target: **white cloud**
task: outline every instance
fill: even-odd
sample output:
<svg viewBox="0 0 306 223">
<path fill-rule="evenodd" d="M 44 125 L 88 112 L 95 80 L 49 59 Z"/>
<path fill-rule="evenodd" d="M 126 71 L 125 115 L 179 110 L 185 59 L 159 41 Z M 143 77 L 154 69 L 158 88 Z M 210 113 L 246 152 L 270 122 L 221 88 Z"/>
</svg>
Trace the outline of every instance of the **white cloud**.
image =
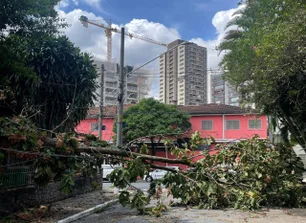
<svg viewBox="0 0 306 223">
<path fill-rule="evenodd" d="M 71 25 L 63 31 L 76 46 L 81 48 L 81 50 L 91 53 L 95 57 L 101 60 L 106 60 L 106 56 L 107 48 L 106 50 L 107 40 L 103 29 L 89 24 L 88 28 L 83 27 L 83 26 L 79 20 L 80 15 L 86 15 L 89 19 L 106 25 L 106 21 L 101 17 L 95 15 L 95 14 L 84 11 L 80 9 L 76 9 L 67 13 L 59 9 L 58 10 L 60 17 L 65 18 L 67 23 Z M 180 38 L 180 35 L 176 29 L 166 27 L 165 25 L 159 23 L 151 22 L 145 19 L 134 19 L 128 23 L 123 25 L 113 24 L 113 26 L 119 29 L 122 25 L 126 28 L 126 32 L 136 33 L 163 43 L 168 43 L 176 39 Z M 125 43 L 125 64 L 133 65 L 137 67 L 166 51 L 166 48 L 155 44 L 134 38 L 131 39 L 126 36 Z M 120 40 L 120 34 L 116 33 L 112 33 L 112 45 L 113 61 L 119 62 Z M 156 76 L 152 88 L 152 96 L 158 96 L 158 81 Z M 146 68 L 155 69 L 155 75 L 158 75 L 158 60 L 146 66 L 148 67 Z"/>
<path fill-rule="evenodd" d="M 96 7 L 99 9 L 101 9 L 101 4 L 102 0 L 62 0 L 57 4 L 57 8 L 61 9 L 65 8 L 71 4 L 73 3 L 76 6 L 80 5 L 79 4 L 79 2 L 83 2 L 83 3 L 91 6 Z"/>
<path fill-rule="evenodd" d="M 68 6 L 69 4 L 69 0 L 61 0 L 57 5 L 56 7 L 59 8 L 64 8 Z"/>
<path fill-rule="evenodd" d="M 223 40 L 225 35 L 229 29 L 225 30 L 225 28 L 228 22 L 233 19 L 233 13 L 245 6 L 240 6 L 237 8 L 231 9 L 224 11 L 220 11 L 216 13 L 212 20 L 212 23 L 216 29 L 216 38 L 211 40 L 204 40 L 201 38 L 194 38 L 190 40 L 190 41 L 207 48 L 208 68 L 208 69 L 212 68 L 216 68 L 220 62 L 224 54 L 222 52 L 222 54 L 218 56 L 218 52 L 216 48 Z M 231 27 L 231 29 L 237 28 L 235 27 Z"/>
<path fill-rule="evenodd" d="M 66 13 L 58 8 L 57 9 L 61 18 L 66 18 L 67 23 L 72 25 L 63 31 L 77 47 L 80 47 L 82 51 L 88 52 L 99 59 L 106 60 L 106 47 L 107 41 L 105 36 L 104 29 L 94 26 L 89 24 L 88 28 L 83 27 L 79 20 L 80 15 L 86 15 L 89 19 L 106 25 L 106 21 L 101 17 L 89 12 L 77 9 Z M 126 24 L 113 24 L 113 26 L 119 29 L 123 25 L 126 29 L 126 31 L 138 34 L 158 41 L 164 43 L 168 43 L 181 37 L 177 29 L 167 27 L 163 24 L 149 21 L 145 19 L 134 19 Z M 218 57 L 218 52 L 214 49 L 222 40 L 226 32 L 224 29 L 227 23 L 231 18 L 232 14 L 238 9 L 229 9 L 231 10 L 217 12 L 212 20 L 212 24 L 216 27 L 216 38 L 211 40 L 204 40 L 201 38 L 192 38 L 191 41 L 199 45 L 207 47 L 208 57 L 208 68 L 214 68 L 218 66 L 222 56 Z M 125 44 L 125 63 L 136 66 L 144 63 L 166 51 L 165 47 L 150 43 L 139 39 L 126 37 Z M 113 32 L 112 37 L 113 44 L 112 45 L 113 61 L 119 62 L 120 40 L 120 34 L 114 33 Z M 158 97 L 158 80 L 156 77 L 152 89 L 151 96 Z M 156 72 L 155 74 L 158 75 L 158 60 L 147 66 L 155 68 Z M 92 4 L 96 4 L 100 2 L 99 0 L 86 0 Z"/>
</svg>

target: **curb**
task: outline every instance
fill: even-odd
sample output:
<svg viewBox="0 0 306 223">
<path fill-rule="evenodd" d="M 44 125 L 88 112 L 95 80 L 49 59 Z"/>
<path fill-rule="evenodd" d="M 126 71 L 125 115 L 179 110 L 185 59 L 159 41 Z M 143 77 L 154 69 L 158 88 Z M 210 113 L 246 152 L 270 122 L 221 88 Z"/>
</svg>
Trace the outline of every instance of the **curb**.
<svg viewBox="0 0 306 223">
<path fill-rule="evenodd" d="M 94 212 L 101 211 L 106 208 L 111 206 L 119 202 L 119 199 L 113 199 L 113 200 L 106 202 L 102 204 L 100 204 L 94 207 L 81 212 L 74 215 L 68 217 L 64 219 L 57 221 L 57 223 L 69 223 L 77 220 L 81 218 L 83 218 L 94 213 Z"/>
</svg>

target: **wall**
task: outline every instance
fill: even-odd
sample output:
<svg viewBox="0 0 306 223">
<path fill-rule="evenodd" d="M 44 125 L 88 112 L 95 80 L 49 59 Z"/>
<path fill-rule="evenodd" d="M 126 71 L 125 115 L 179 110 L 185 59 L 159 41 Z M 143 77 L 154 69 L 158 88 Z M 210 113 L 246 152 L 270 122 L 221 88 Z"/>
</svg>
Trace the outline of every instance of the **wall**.
<svg viewBox="0 0 306 223">
<path fill-rule="evenodd" d="M 201 132 L 201 136 L 207 138 L 211 136 L 218 140 L 227 140 L 252 138 L 256 133 L 260 138 L 265 139 L 268 137 L 267 128 L 267 117 L 265 116 L 256 117 L 255 115 L 224 115 L 225 120 L 240 120 L 240 129 L 236 130 L 224 130 L 224 137 L 223 134 L 223 115 L 204 115 L 200 116 L 191 116 L 190 121 L 192 126 L 190 133 L 197 131 Z M 112 142 L 112 138 L 114 135 L 113 130 L 112 132 L 114 122 L 113 118 L 104 118 L 102 124 L 106 126 L 106 130 L 103 130 L 102 136 L 103 140 L 110 141 Z M 91 127 L 91 123 L 97 122 L 97 119 L 87 119 L 80 122 L 76 129 L 76 131 L 83 133 L 90 133 Z M 252 119 L 260 119 L 262 123 L 262 128 L 254 130 L 248 128 L 248 120 Z M 213 120 L 213 130 L 202 130 L 202 120 Z M 98 135 L 98 131 L 94 131 L 93 134 Z"/>
<path fill-rule="evenodd" d="M 92 178 L 86 178 L 84 177 L 76 178 L 72 193 L 67 195 L 62 193 L 60 190 L 61 181 L 49 183 L 46 187 L 30 186 L 1 190 L 0 191 L 0 216 L 8 213 L 2 212 L 4 211 L 10 212 L 19 210 L 25 207 L 31 207 L 43 204 L 47 204 L 80 194 L 81 194 L 93 191 L 92 183 L 97 182 L 100 187 L 102 182 L 100 174 L 99 176 Z"/>
<path fill-rule="evenodd" d="M 102 131 L 102 139 L 106 141 L 111 142 L 113 141 L 113 135 L 114 137 L 113 129 L 114 119 L 112 118 L 103 118 L 103 124 L 106 128 L 106 129 Z M 94 123 L 99 121 L 96 119 L 84 119 L 86 120 L 82 120 L 78 126 L 76 128 L 76 132 L 88 134 L 90 133 L 95 135 L 98 136 L 98 131 L 95 131 L 91 132 L 91 123 Z"/>
<path fill-rule="evenodd" d="M 192 116 L 190 119 L 190 123 L 191 121 L 192 128 L 191 132 L 193 132 L 197 131 L 201 132 L 201 136 L 205 138 L 208 137 L 212 136 L 213 137 L 216 139 L 221 139 L 223 138 L 222 134 L 222 130 L 223 126 L 222 116 L 218 115 L 220 116 Z M 202 120 L 212 120 L 213 122 L 213 129 L 211 130 L 202 130 Z"/>
<path fill-rule="evenodd" d="M 251 138 L 256 134 L 259 135 L 260 138 L 265 139 L 268 137 L 267 128 L 267 120 L 266 116 L 257 117 L 253 115 L 248 115 L 244 116 L 240 115 L 239 116 L 235 115 L 228 115 L 227 117 L 226 115 L 226 120 L 239 120 L 240 122 L 240 129 L 238 130 L 225 130 L 225 138 L 228 139 L 237 139 L 244 138 L 242 139 Z M 257 119 L 261 120 L 262 125 L 261 127 L 263 128 L 259 129 L 249 129 L 248 122 L 250 120 L 255 120 L 253 119 Z"/>
<path fill-rule="evenodd" d="M 202 137 L 208 137 L 212 136 L 217 140 L 227 140 L 252 138 L 256 133 L 260 138 L 264 139 L 268 137 L 267 128 L 268 128 L 267 123 L 267 117 L 263 116 L 257 117 L 253 115 L 224 115 L 224 123 L 227 120 L 240 120 L 240 129 L 234 130 L 227 130 L 225 125 L 224 133 L 223 137 L 223 115 L 213 115 L 211 116 L 192 116 L 190 120 L 192 127 L 192 132 L 199 131 Z M 248 124 L 248 120 L 260 119 L 262 124 L 261 129 L 249 129 Z M 213 120 L 213 130 L 202 130 L 202 120 Z"/>
</svg>

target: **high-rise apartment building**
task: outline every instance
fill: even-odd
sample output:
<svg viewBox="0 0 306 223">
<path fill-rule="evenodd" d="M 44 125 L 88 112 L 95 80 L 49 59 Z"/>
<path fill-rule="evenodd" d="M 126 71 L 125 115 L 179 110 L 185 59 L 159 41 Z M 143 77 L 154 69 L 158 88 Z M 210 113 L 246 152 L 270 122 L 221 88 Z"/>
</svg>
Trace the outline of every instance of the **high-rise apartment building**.
<svg viewBox="0 0 306 223">
<path fill-rule="evenodd" d="M 206 48 L 193 43 L 182 40 L 175 40 L 168 45 L 168 51 L 160 56 L 159 60 L 160 76 L 160 91 L 159 93 L 160 101 L 167 104 L 190 105 L 198 105 L 207 103 L 207 52 Z"/>
<path fill-rule="evenodd" d="M 129 76 L 124 78 L 124 104 L 138 103 L 142 99 L 148 97 L 151 90 L 152 82 L 153 78 L 152 72 L 154 71 L 144 69 L 140 69 Z M 104 64 L 104 70 L 105 70 L 104 74 L 103 95 L 104 105 L 117 105 L 118 89 L 118 84 L 119 72 L 117 72 L 117 64 L 113 62 L 101 61 L 95 60 L 95 65 L 96 63 L 98 73 L 101 73 L 101 65 Z M 99 104 L 99 96 L 97 101 L 94 102 L 97 107 Z M 100 76 L 97 81 L 98 85 L 100 86 Z M 98 94 L 100 91 L 100 87 L 97 90 Z"/>
<path fill-rule="evenodd" d="M 239 106 L 239 98 L 240 94 L 235 91 L 234 87 L 230 86 L 227 82 L 223 80 L 223 77 L 224 73 L 222 69 L 218 68 L 214 69 L 212 69 L 208 70 L 208 75 L 210 76 L 211 94 L 211 103 L 224 104 L 235 106 Z"/>
</svg>

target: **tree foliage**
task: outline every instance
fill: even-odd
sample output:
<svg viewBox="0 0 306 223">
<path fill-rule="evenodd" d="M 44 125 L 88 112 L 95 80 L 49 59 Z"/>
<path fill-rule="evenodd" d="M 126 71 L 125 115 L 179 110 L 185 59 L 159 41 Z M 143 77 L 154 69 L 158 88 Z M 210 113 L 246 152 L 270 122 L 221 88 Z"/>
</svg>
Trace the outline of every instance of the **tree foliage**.
<svg viewBox="0 0 306 223">
<path fill-rule="evenodd" d="M 29 66 L 31 66 L 39 78 L 39 82 L 38 86 L 31 89 L 29 98 L 22 98 L 31 106 L 39 106 L 35 109 L 41 111 L 33 117 L 34 122 L 41 128 L 63 132 L 72 131 L 77 124 L 86 117 L 88 108 L 93 104 L 94 95 L 96 87 L 95 81 L 97 77 L 96 70 L 91 57 L 86 53 L 81 53 L 79 48 L 74 47 L 67 37 L 51 37 L 31 48 L 31 55 L 29 58 Z"/>
<path fill-rule="evenodd" d="M 31 84 L 37 83 L 37 76 L 31 67 L 27 65 L 29 53 L 29 49 L 26 45 L 32 45 L 32 43 L 27 43 L 30 41 L 34 42 L 42 39 L 46 36 L 56 34 L 59 27 L 65 27 L 66 25 L 63 21 L 59 19 L 57 12 L 54 7 L 60 0 L 2 0 L 0 3 L 0 58 L 1 62 L 0 67 L 0 116 L 5 115 L 11 115 L 14 113 L 17 102 L 14 93 L 11 88 L 12 87 L 11 83 L 12 79 L 18 80 L 23 86 L 21 93 L 20 91 L 21 96 Z"/>
<path fill-rule="evenodd" d="M 40 185 L 45 185 L 52 179 L 61 179 L 63 191 L 70 193 L 74 182 L 74 177 L 81 173 L 88 176 L 95 173 L 105 157 L 111 158 L 117 163 L 119 159 L 124 165 L 110 173 L 110 179 L 114 186 L 123 189 L 118 198 L 123 205 L 138 209 L 140 212 L 158 215 L 167 208 L 160 198 L 162 191 L 159 184 L 163 183 L 174 198 L 180 198 L 182 204 L 197 206 L 201 208 L 218 208 L 231 207 L 243 209 L 256 209 L 262 206 L 299 207 L 305 205 L 306 199 L 305 187 L 302 183 L 303 164 L 290 147 L 281 144 L 274 146 L 256 137 L 252 139 L 233 143 L 216 146 L 217 153 L 212 155 L 207 149 L 200 153 L 201 158 L 197 162 L 192 161 L 195 156 L 194 148 L 199 145 L 203 145 L 207 140 L 201 138 L 199 132 L 195 132 L 190 138 L 190 149 L 177 147 L 171 140 L 165 140 L 172 154 L 177 159 L 169 159 L 156 157 L 112 148 L 96 148 L 98 141 L 86 142 L 90 147 L 85 146 L 85 150 L 80 149 L 80 144 L 73 135 L 60 133 L 53 144 L 48 143 L 45 133 L 38 130 L 27 120 L 17 117 L 13 119 L 1 118 L 0 123 L 2 127 L 0 131 L 0 149 L 7 148 L 9 152 L 0 150 L 2 165 L 6 160 L 8 155 L 21 154 L 24 160 L 35 158 L 35 182 Z M 132 183 L 137 181 L 138 177 L 144 177 L 153 167 L 170 171 L 163 179 L 151 182 L 149 194 L 145 194 L 141 189 L 136 188 Z M 165 166 L 161 166 L 148 161 L 152 159 L 161 163 L 182 164 L 193 169 L 176 171 Z M 148 203 L 155 198 L 159 199 L 157 206 L 149 208 Z M 92 153 L 86 156 L 80 154 L 85 151 Z M 134 187 L 135 193 L 128 190 L 129 187 Z M 130 150 L 132 146 L 128 144 L 126 149 Z M 0 168 L 0 174 L 4 172 Z"/>
<path fill-rule="evenodd" d="M 152 153 L 154 156 L 155 152 L 154 143 L 159 142 L 164 136 L 175 135 L 179 135 L 185 132 L 189 129 L 191 125 L 189 121 L 189 116 L 185 113 L 178 110 L 176 106 L 172 105 L 167 105 L 160 102 L 152 98 L 142 100 L 137 104 L 130 107 L 124 112 L 123 120 L 126 126 L 123 129 L 123 141 L 127 143 L 127 142 L 138 139 L 144 137 L 149 137 L 151 144 Z"/>
<path fill-rule="evenodd" d="M 47 143 L 47 132 L 39 130 L 34 123 L 23 117 L 15 117 L 11 119 L 6 117 L 0 117 L 0 167 L 0 175 L 7 172 L 6 166 L 10 159 L 16 157 L 23 160 L 28 166 L 34 166 L 35 172 L 33 177 L 36 184 L 41 186 L 45 186 L 52 180 L 56 181 L 61 180 L 61 188 L 64 193 L 71 193 L 74 182 L 76 176 L 94 176 L 98 170 L 97 166 L 102 166 L 103 158 L 100 154 L 83 156 L 77 149 L 81 142 L 76 138 L 74 134 L 58 134 L 53 144 Z M 86 140 L 87 145 L 105 147 L 109 144 L 92 137 Z"/>
<path fill-rule="evenodd" d="M 218 153 L 212 155 L 206 150 L 201 153 L 203 158 L 194 163 L 190 162 L 191 170 L 187 171 L 170 169 L 164 166 L 152 166 L 158 168 L 169 170 L 164 179 L 151 182 L 151 190 L 147 198 L 140 189 L 135 193 L 131 193 L 125 189 L 119 196 L 121 203 L 138 209 L 142 212 L 152 213 L 153 210 L 146 207 L 153 195 L 158 192 L 159 183 L 164 184 L 170 194 L 175 198 L 181 198 L 181 204 L 197 206 L 201 208 L 219 208 L 230 207 L 242 209 L 255 209 L 265 206 L 292 207 L 299 207 L 305 205 L 306 199 L 305 189 L 301 182 L 302 172 L 304 171 L 303 164 L 291 148 L 280 144 L 276 146 L 269 145 L 268 142 L 255 137 L 252 139 L 226 145 L 217 145 Z M 129 160 L 126 166 L 116 170 L 111 173 L 111 180 L 115 186 L 124 189 L 131 185 L 131 182 L 135 182 L 137 175 L 142 176 L 147 174 L 152 164 L 147 162 L 139 156 L 137 159 Z M 190 160 L 194 155 L 194 153 L 184 149 L 180 149 L 172 145 L 171 149 L 172 155 L 179 149 L 181 159 Z M 196 133 L 192 136 L 192 144 L 196 146 L 195 142 L 201 142 L 200 134 Z"/>
<path fill-rule="evenodd" d="M 58 35 L 58 29 L 67 26 L 58 17 L 57 13 L 54 7 L 59 1 L 56 0 L 52 1 L 41 0 L 37 1 L 5 1 L 1 2 L 0 12 L 9 17 L 2 20 L 0 25 L 2 29 L 1 31 L 0 48 L 2 53 L 0 57 L 1 61 L 0 70 L 0 116 L 6 116 L 20 114 L 31 117 L 38 127 L 59 132 L 72 131 L 79 121 L 85 118 L 88 107 L 92 105 L 96 88 L 95 81 L 97 77 L 96 71 L 91 58 L 87 53 L 81 53 L 79 48 L 76 48 L 66 37 Z M 7 31 L 7 35 L 3 34 Z"/>
<path fill-rule="evenodd" d="M 40 36 L 44 34 L 53 34 L 57 32 L 59 26 L 65 26 L 62 20 L 58 18 L 58 14 L 54 7 L 61 1 L 59 0 L 1 0 L 0 5 L 0 36 L 3 36 L 4 32 L 12 33 L 16 33 L 23 36 L 33 36 L 33 34 Z"/>
<path fill-rule="evenodd" d="M 226 72 L 225 77 L 232 85 L 236 86 L 242 95 L 242 100 L 244 104 L 250 104 L 255 103 L 258 108 L 264 113 L 278 118 L 289 130 L 299 144 L 306 150 L 306 133 L 305 129 L 306 105 L 305 100 L 306 96 L 305 85 L 306 81 L 305 77 L 306 63 L 306 29 L 305 25 L 306 5 L 305 1 L 301 0 L 273 0 L 269 1 L 261 0 L 248 0 L 244 2 L 245 4 L 245 9 L 240 11 L 240 16 L 235 19 L 232 24 L 238 25 L 239 35 L 233 35 L 225 40 L 219 46 L 219 50 L 227 52 L 221 63 Z"/>
</svg>

